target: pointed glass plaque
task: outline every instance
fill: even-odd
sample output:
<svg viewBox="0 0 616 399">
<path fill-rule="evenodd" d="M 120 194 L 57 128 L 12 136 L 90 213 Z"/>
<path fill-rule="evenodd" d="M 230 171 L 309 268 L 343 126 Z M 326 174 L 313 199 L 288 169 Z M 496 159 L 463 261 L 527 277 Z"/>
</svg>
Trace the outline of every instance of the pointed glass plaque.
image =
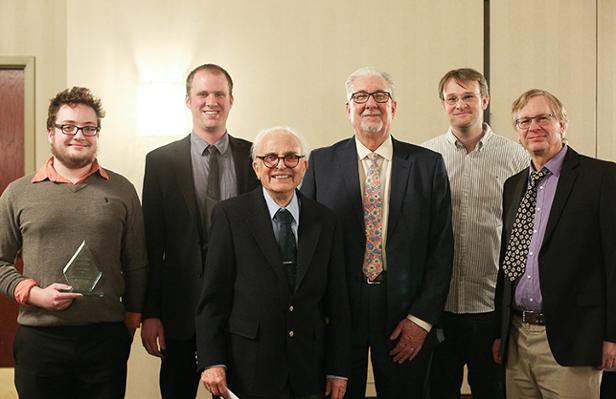
<svg viewBox="0 0 616 399">
<path fill-rule="evenodd" d="M 66 265 L 63 270 L 63 274 L 67 282 L 73 289 L 66 292 L 72 292 L 79 293 L 85 296 L 94 296 L 103 297 L 102 293 L 93 292 L 102 276 L 102 273 L 97 266 L 93 256 L 85 241 L 83 241 Z"/>
</svg>

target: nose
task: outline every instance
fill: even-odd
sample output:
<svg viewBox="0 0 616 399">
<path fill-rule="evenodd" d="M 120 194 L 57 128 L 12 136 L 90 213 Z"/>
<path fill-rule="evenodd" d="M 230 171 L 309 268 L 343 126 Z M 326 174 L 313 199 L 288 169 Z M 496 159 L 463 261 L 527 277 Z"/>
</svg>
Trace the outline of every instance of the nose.
<svg viewBox="0 0 616 399">
<path fill-rule="evenodd" d="M 276 169 L 282 170 L 287 168 L 287 167 L 284 161 L 284 158 L 278 158 L 277 164 L 276 165 Z"/>
</svg>

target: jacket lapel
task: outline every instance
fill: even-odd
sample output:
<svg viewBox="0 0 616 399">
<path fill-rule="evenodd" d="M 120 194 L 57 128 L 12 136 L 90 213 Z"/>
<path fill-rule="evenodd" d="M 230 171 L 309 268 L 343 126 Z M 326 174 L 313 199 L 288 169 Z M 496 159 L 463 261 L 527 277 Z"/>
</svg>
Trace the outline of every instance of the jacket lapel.
<svg viewBox="0 0 616 399">
<path fill-rule="evenodd" d="M 308 269 L 314 254 L 315 249 L 318 243 L 320 234 L 322 229 L 322 222 L 320 216 L 316 211 L 314 204 L 305 199 L 297 190 L 296 192 L 300 201 L 300 221 L 298 231 L 297 277 L 295 287 L 297 292 Z"/>
<path fill-rule="evenodd" d="M 338 174 L 344 187 L 344 194 L 349 200 L 351 208 L 347 211 L 353 215 L 357 215 L 355 220 L 362 231 L 364 230 L 363 209 L 361 190 L 359 181 L 358 160 L 357 151 L 354 138 L 350 138 L 347 142 L 341 149 L 338 155 L 338 165 L 339 175 L 336 171 L 332 171 L 332 174 Z"/>
<path fill-rule="evenodd" d="M 393 151 L 391 177 L 390 198 L 389 202 L 388 233 L 388 238 L 392 235 L 397 223 L 400 218 L 403 201 L 406 194 L 410 172 L 414 162 L 411 158 L 409 153 L 401 151 L 397 141 L 392 138 L 393 146 Z"/>
<path fill-rule="evenodd" d="M 193 176 L 190 148 L 190 135 L 188 135 L 182 140 L 181 140 L 176 148 L 176 154 L 172 157 L 175 161 L 175 169 L 174 174 L 177 178 L 178 185 L 190 214 L 198 222 L 200 233 L 203 236 L 200 213 L 197 207 Z"/>
<path fill-rule="evenodd" d="M 544 237 L 542 244 L 542 248 L 549 240 L 549 239 L 560 219 L 560 216 L 566 204 L 577 177 L 577 173 L 575 170 L 579 163 L 579 158 L 577 153 L 569 147 L 564 159 L 562 168 L 549 216 Z"/>
<path fill-rule="evenodd" d="M 274 235 L 272 224 L 267 206 L 263 194 L 262 188 L 259 187 L 250 193 L 250 204 L 254 204 L 254 208 L 247 210 L 247 225 L 261 251 L 279 279 L 288 290 L 286 272 L 283 267 L 279 248 Z"/>
</svg>

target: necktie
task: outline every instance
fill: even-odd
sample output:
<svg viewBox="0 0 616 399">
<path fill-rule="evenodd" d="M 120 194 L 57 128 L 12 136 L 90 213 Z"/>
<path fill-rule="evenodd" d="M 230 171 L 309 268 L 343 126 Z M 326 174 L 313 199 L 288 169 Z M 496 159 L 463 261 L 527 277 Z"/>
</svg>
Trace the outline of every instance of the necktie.
<svg viewBox="0 0 616 399">
<path fill-rule="evenodd" d="M 209 167 L 207 183 L 207 188 L 206 195 L 211 199 L 215 201 L 220 201 L 220 187 L 219 158 L 219 152 L 217 148 L 213 145 L 208 145 L 209 157 Z"/>
<path fill-rule="evenodd" d="M 536 207 L 537 189 L 537 184 L 540 179 L 548 174 L 545 168 L 538 172 L 535 171 L 531 173 L 530 180 L 527 190 L 517 210 L 510 238 L 507 246 L 503 263 L 503 272 L 510 281 L 514 281 L 525 272 L 529 248 L 533 233 L 534 225 L 534 219 Z"/>
<path fill-rule="evenodd" d="M 364 223 L 366 239 L 366 245 L 363 266 L 363 272 L 367 279 L 371 281 L 378 277 L 383 270 L 382 251 L 382 200 L 380 176 L 381 172 L 381 168 L 379 163 L 380 157 L 378 154 L 372 153 L 368 155 L 368 161 L 369 167 L 367 173 L 364 187 L 363 206 Z"/>
<path fill-rule="evenodd" d="M 279 224 L 279 233 L 277 238 L 279 247 L 281 252 L 282 260 L 286 270 L 289 287 L 292 291 L 294 291 L 296 279 L 296 259 L 297 249 L 295 237 L 292 230 L 291 225 L 293 218 L 290 212 L 286 209 L 280 208 L 274 216 L 274 220 Z"/>
</svg>

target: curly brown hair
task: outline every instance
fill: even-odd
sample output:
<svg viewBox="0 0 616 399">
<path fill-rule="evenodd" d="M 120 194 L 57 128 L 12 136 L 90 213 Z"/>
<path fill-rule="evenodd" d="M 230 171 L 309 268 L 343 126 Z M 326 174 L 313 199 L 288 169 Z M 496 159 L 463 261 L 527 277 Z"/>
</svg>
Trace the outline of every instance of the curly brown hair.
<svg viewBox="0 0 616 399">
<path fill-rule="evenodd" d="M 47 127 L 48 130 L 54 127 L 58 110 L 64 105 L 74 106 L 78 104 L 82 104 L 91 107 L 95 112 L 97 116 L 97 125 L 101 127 L 101 120 L 105 115 L 101 100 L 92 93 L 88 88 L 78 87 L 72 87 L 61 92 L 51 99 L 48 110 Z"/>
</svg>

